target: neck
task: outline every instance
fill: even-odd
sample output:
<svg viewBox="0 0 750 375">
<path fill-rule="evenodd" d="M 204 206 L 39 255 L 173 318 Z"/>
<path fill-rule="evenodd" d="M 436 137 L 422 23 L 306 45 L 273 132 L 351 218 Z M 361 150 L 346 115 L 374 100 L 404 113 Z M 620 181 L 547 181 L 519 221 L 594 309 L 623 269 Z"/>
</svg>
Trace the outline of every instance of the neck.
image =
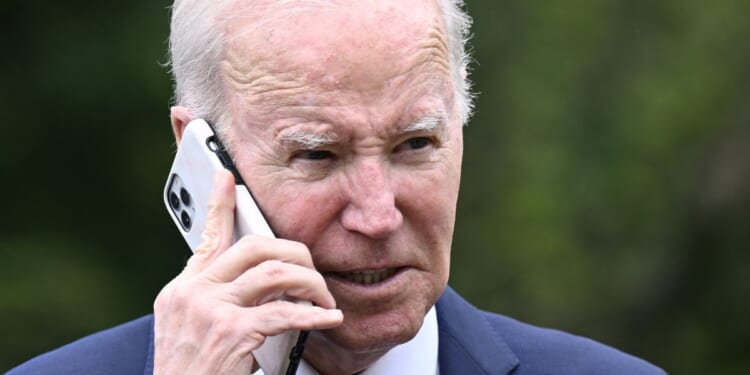
<svg viewBox="0 0 750 375">
<path fill-rule="evenodd" d="M 366 351 L 355 351 L 347 350 L 338 345 L 322 335 L 321 332 L 316 331 L 311 333 L 305 348 L 304 358 L 320 375 L 349 375 L 356 374 L 366 369 L 389 351 L 390 347 Z"/>
</svg>

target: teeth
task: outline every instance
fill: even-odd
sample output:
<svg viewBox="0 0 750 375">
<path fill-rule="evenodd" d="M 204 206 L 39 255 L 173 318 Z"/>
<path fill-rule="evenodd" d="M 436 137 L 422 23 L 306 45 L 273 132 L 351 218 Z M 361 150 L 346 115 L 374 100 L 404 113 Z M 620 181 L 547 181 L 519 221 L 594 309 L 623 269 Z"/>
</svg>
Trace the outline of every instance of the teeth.
<svg viewBox="0 0 750 375">
<path fill-rule="evenodd" d="M 395 274 L 396 270 L 392 268 L 387 269 L 373 270 L 368 270 L 358 271 L 341 275 L 348 280 L 355 283 L 364 285 L 368 285 L 379 282 L 388 278 Z"/>
</svg>

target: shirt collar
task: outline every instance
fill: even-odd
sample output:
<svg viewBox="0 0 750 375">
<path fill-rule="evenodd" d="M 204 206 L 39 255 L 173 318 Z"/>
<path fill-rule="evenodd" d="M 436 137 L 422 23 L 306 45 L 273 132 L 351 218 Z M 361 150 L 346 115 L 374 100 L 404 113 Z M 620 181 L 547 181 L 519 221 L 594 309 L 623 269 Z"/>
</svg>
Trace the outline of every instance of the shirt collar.
<svg viewBox="0 0 750 375">
<path fill-rule="evenodd" d="M 415 337 L 409 341 L 393 348 L 371 366 L 360 374 L 365 375 L 404 374 L 438 374 L 438 325 L 434 305 L 425 316 L 422 326 Z M 298 368 L 297 375 L 319 375 L 304 359 Z"/>
</svg>

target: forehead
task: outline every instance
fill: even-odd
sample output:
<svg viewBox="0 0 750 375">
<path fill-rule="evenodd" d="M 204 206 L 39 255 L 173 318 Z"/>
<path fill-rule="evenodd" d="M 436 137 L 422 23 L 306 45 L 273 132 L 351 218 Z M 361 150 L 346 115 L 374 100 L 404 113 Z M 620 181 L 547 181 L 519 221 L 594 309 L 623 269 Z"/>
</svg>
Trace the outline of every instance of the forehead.
<svg viewBox="0 0 750 375">
<path fill-rule="evenodd" d="M 409 87 L 413 91 L 442 91 L 450 80 L 447 41 L 439 8 L 434 0 L 394 1 L 389 0 L 327 1 L 308 1 L 249 2 L 241 1 L 226 10 L 224 59 L 221 64 L 227 91 L 241 98 L 240 106 L 254 105 L 276 107 L 303 105 L 348 105 L 355 96 L 358 101 L 392 99 L 393 91 L 403 91 Z"/>
<path fill-rule="evenodd" d="M 350 53 L 362 48 L 374 48 L 380 46 L 401 49 L 408 48 L 417 38 L 422 39 L 428 34 L 442 34 L 442 22 L 437 0 L 414 0 L 404 1 L 384 0 L 330 1 L 312 0 L 278 0 L 274 1 L 238 0 L 226 7 L 220 17 L 223 22 L 227 49 L 237 52 L 246 52 L 247 62 L 262 63 L 272 57 L 288 58 L 290 54 L 297 60 L 303 57 L 336 58 L 329 52 L 346 49 L 351 51 L 339 57 L 350 57 L 356 59 L 356 54 Z"/>
</svg>

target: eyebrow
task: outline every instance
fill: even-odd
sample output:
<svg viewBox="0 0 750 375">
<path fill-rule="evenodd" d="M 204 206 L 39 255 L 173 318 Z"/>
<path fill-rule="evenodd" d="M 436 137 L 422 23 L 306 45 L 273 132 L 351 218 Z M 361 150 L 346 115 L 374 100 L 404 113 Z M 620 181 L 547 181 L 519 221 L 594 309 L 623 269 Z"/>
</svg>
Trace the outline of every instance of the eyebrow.
<svg viewBox="0 0 750 375">
<path fill-rule="evenodd" d="M 333 144 L 338 141 L 338 137 L 324 133 L 318 133 L 301 130 L 294 130 L 287 132 L 282 132 L 277 138 L 280 143 L 288 145 L 292 144 L 298 147 L 309 149 L 315 149 Z M 404 134 L 423 131 L 424 132 L 433 132 L 444 126 L 446 117 L 442 111 L 425 115 L 405 128 L 399 133 Z"/>
<path fill-rule="evenodd" d="M 313 149 L 329 145 L 335 143 L 337 139 L 335 137 L 325 134 L 313 133 L 300 130 L 296 130 L 283 134 L 279 134 L 278 140 L 283 144 L 294 144 L 302 148 Z"/>
<path fill-rule="evenodd" d="M 420 118 L 416 121 L 405 128 L 401 133 L 406 133 L 422 131 L 426 131 L 431 132 L 436 130 L 444 125 L 446 117 L 444 113 L 436 112 L 424 116 Z"/>
</svg>

